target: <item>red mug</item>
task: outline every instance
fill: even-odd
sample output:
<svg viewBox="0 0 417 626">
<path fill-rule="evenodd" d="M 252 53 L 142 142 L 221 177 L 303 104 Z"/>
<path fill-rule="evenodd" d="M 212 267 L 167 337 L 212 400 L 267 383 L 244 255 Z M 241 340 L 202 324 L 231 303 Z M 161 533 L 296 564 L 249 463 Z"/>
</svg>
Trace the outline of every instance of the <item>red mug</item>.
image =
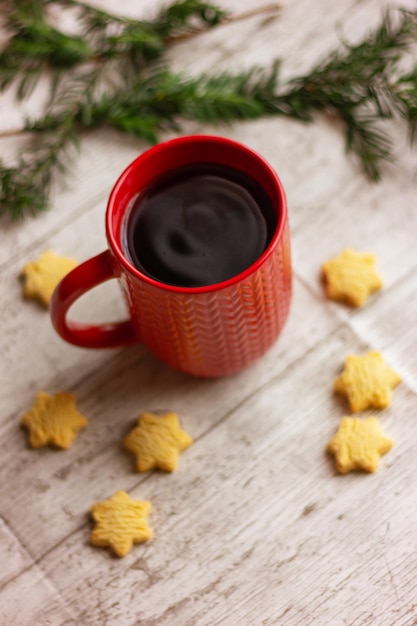
<svg viewBox="0 0 417 626">
<path fill-rule="evenodd" d="M 288 219 L 285 193 L 277 174 L 261 156 L 244 145 L 223 137 L 197 135 L 182 137 L 161 143 L 149 149 L 132 162 L 118 179 L 109 197 L 106 215 L 106 232 L 109 249 L 79 265 L 62 280 L 54 292 L 51 303 L 51 318 L 56 331 L 66 341 L 85 348 L 103 348 L 123 346 L 141 341 L 158 358 L 173 368 L 196 376 L 219 377 L 236 372 L 250 365 L 265 353 L 277 339 L 287 319 L 291 299 L 292 281 Z M 181 287 L 156 281 L 135 267 L 124 252 L 122 241 L 124 222 L 133 198 L 173 168 L 189 165 L 197 162 L 231 165 L 259 183 L 269 196 L 277 216 L 275 229 L 269 245 L 251 266 L 239 274 L 220 283 L 197 287 Z M 112 278 L 118 279 L 127 302 L 130 318 L 124 321 L 95 325 L 83 324 L 67 319 L 68 308 L 87 291 Z"/>
</svg>

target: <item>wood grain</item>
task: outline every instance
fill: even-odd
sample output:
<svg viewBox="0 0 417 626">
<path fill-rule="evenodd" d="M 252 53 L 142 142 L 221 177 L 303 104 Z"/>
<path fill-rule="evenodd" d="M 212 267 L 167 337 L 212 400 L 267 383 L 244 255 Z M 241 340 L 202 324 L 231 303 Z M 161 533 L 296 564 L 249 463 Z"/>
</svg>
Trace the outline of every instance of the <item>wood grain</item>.
<svg viewBox="0 0 417 626">
<path fill-rule="evenodd" d="M 417 354 L 416 155 L 397 134 L 398 163 L 386 167 L 380 184 L 367 183 L 354 160 L 346 156 L 340 127 L 322 116 L 311 126 L 274 118 L 214 130 L 190 122 L 185 132 L 208 132 L 230 136 L 261 152 L 277 170 L 288 194 L 294 271 L 294 297 L 289 321 L 277 344 L 253 367 L 235 376 L 219 380 L 197 380 L 166 368 L 142 347 L 94 352 L 69 346 L 55 335 L 47 312 L 21 296 L 20 268 L 48 248 L 82 261 L 106 248 L 103 218 L 108 192 L 123 169 L 146 145 L 104 130 L 85 138 L 71 177 L 56 186 L 51 212 L 15 225 L 1 218 L 0 391 L 0 563 L 0 624 L 6 626 L 307 626 L 411 626 L 417 624 L 417 532 L 415 522 L 417 502 Z M 343 0 L 287 2 L 276 16 L 257 16 L 180 43 L 169 53 L 174 67 L 192 72 L 270 63 L 276 56 L 283 57 L 283 79 L 305 70 L 337 44 L 340 32 L 356 41 L 378 21 L 388 2 Z M 338 476 L 324 449 L 349 406 L 331 391 L 346 354 L 378 349 L 404 380 L 394 391 L 392 406 L 380 413 L 382 428 L 396 442 L 376 473 Z M 91 503 L 106 498 L 119 489 L 152 502 L 153 541 L 137 546 L 122 560 L 89 545 Z M 136 474 L 132 457 L 121 446 L 123 438 L 142 410 L 175 410 L 195 443 L 180 456 L 177 472 Z M 354 311 L 324 299 L 319 265 L 346 246 L 376 252 L 385 287 L 362 309 Z M 39 391 L 72 391 L 89 424 L 69 450 L 31 449 L 19 419 Z M 126 315 L 116 282 L 101 287 L 74 308 L 72 315 L 84 319 L 117 319 Z M 147 15 L 157 3 L 128 1 L 122 6 L 127 15 Z M 239 12 L 258 6 L 255 0 L 221 2 Z M 1 152 L 9 157 L 20 145 L 17 139 L 0 140 Z M 0 106 L 12 120 L 19 119 L 8 98 Z M 96 3 L 118 11 L 114 0 Z"/>
</svg>

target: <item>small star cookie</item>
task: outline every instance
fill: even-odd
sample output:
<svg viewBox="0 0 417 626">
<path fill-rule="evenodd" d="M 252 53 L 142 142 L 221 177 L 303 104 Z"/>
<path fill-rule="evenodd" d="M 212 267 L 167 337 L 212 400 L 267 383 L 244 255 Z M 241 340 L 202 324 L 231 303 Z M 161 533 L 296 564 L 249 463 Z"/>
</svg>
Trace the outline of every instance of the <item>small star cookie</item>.
<svg viewBox="0 0 417 626">
<path fill-rule="evenodd" d="M 77 411 L 76 406 L 75 399 L 72 394 L 60 392 L 52 396 L 42 391 L 37 394 L 33 407 L 22 416 L 21 423 L 30 430 L 30 445 L 35 448 L 51 444 L 61 448 L 68 448 L 76 437 L 78 431 L 87 426 L 87 421 L 85 417 Z"/>
<path fill-rule="evenodd" d="M 372 351 L 362 356 L 348 355 L 345 361 L 343 373 L 336 380 L 334 386 L 335 391 L 343 395 L 347 396 L 352 413 L 364 410 L 370 407 L 379 408 L 384 408 L 390 405 L 391 399 L 391 390 L 401 382 L 401 377 L 393 370 L 387 366 L 381 354 L 375 351 Z"/>
<path fill-rule="evenodd" d="M 124 441 L 124 446 L 136 455 L 137 471 L 142 472 L 155 468 L 159 468 L 170 473 L 176 468 L 179 454 L 193 443 L 191 437 L 180 428 L 178 416 L 174 413 L 169 412 L 162 415 L 158 415 L 151 413 L 144 413 L 140 415 L 137 426 L 128 434 Z"/>
<path fill-rule="evenodd" d="M 153 536 L 146 522 L 151 510 L 151 502 L 132 499 L 125 491 L 117 491 L 110 499 L 99 502 L 93 505 L 90 510 L 96 525 L 92 531 L 90 538 L 92 544 L 99 547 L 110 547 L 119 558 L 125 556 L 131 549 L 134 543 L 145 542 Z"/>
<path fill-rule="evenodd" d="M 47 308 L 54 290 L 63 277 L 78 265 L 78 262 L 74 259 L 57 255 L 54 251 L 49 250 L 44 252 L 36 261 L 27 264 L 22 268 L 22 272 L 24 279 L 24 297 L 29 298 L 38 299 Z"/>
<path fill-rule="evenodd" d="M 383 285 L 382 281 L 375 269 L 376 257 L 373 253 L 360 252 L 350 249 L 344 249 L 338 256 L 322 264 L 322 269 L 323 277 L 325 282 L 326 294 L 329 299 L 344 302 L 354 307 L 359 307 L 363 305 L 370 294 L 381 289 Z"/>
<path fill-rule="evenodd" d="M 368 472 L 375 472 L 379 466 L 380 457 L 391 449 L 393 442 L 383 435 L 379 422 L 377 417 L 373 416 L 363 419 L 348 417 L 347 416 L 342 419 L 337 433 L 330 441 L 327 445 L 327 451 L 335 456 L 336 462 L 336 467 L 339 473 L 346 473 L 354 470 L 361 469 Z"/>
</svg>

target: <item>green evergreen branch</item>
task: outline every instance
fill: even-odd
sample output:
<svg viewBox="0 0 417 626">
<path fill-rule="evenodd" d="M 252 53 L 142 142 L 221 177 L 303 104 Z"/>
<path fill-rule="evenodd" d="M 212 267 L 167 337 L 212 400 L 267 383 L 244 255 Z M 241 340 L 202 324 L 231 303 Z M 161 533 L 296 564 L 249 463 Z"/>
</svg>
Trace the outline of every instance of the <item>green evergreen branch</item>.
<svg viewBox="0 0 417 626">
<path fill-rule="evenodd" d="M 396 23 L 390 13 L 386 13 L 379 28 L 364 41 L 356 45 L 345 45 L 305 76 L 291 80 L 283 97 L 283 105 L 288 115 L 308 121 L 312 120 L 317 112 L 329 112 L 341 120 L 345 127 L 346 148 L 357 156 L 367 176 L 372 180 L 377 180 L 381 177 L 380 163 L 391 159 L 392 147 L 389 137 L 384 133 L 381 123 L 399 115 L 407 125 L 411 141 L 415 138 L 417 130 L 417 66 L 408 74 L 400 75 L 398 66 L 404 55 L 417 39 L 417 12 L 412 13 L 403 11 Z"/>
<path fill-rule="evenodd" d="M 170 41 L 190 32 L 199 31 L 214 27 L 228 16 L 227 12 L 207 2 L 198 0 L 178 0 L 160 11 L 154 20 L 135 20 L 117 16 L 74 0 L 19 0 L 10 4 L 5 12 L 6 26 L 11 35 L 7 45 L 0 55 L 0 90 L 5 90 L 13 81 L 18 83 L 17 96 L 21 99 L 29 96 L 46 70 L 52 78 L 53 94 L 57 88 L 65 70 L 90 62 L 98 63 L 116 59 L 120 59 L 125 75 L 136 72 L 150 62 L 160 58 Z M 70 36 L 52 27 L 48 21 L 47 7 L 52 4 L 59 5 L 64 8 L 74 8 L 78 11 L 79 36 Z"/>
<path fill-rule="evenodd" d="M 66 7 L 76 7 L 82 29 L 82 36 L 89 41 L 93 50 L 92 59 L 96 62 L 105 62 L 111 59 L 118 59 L 122 61 L 125 75 L 131 72 L 135 73 L 147 64 L 160 58 L 171 41 L 181 37 L 186 33 L 206 30 L 219 24 L 228 16 L 227 12 L 207 2 L 200 0 L 178 0 L 161 10 L 153 20 L 135 20 L 110 14 L 104 11 L 82 3 L 77 0 L 52 0 Z"/>
<path fill-rule="evenodd" d="M 79 137 L 74 130 L 72 115 L 68 115 L 58 130 L 52 133 L 46 131 L 40 136 L 33 138 L 25 154 L 19 160 L 17 165 L 10 167 L 0 162 L 0 204 L 2 213 L 7 213 L 13 220 L 17 220 L 27 215 L 35 215 L 47 208 L 52 184 L 56 172 L 67 173 L 68 165 L 73 155 L 71 148 L 77 150 Z"/>
<path fill-rule="evenodd" d="M 19 49 L 25 62 L 23 74 L 12 70 L 10 76 L 22 80 L 21 91 L 26 94 L 26 71 L 42 72 L 43 62 L 54 63 L 57 78 L 52 102 L 41 118 L 26 122 L 25 129 L 33 137 L 20 161 L 13 168 L 0 162 L 0 211 L 14 218 L 36 213 L 47 207 L 53 175 L 58 170 L 66 172 L 72 147 L 77 145 L 83 130 L 109 126 L 152 143 L 158 142 L 160 131 L 168 129 L 181 130 L 182 121 L 189 119 L 212 125 L 229 124 L 236 120 L 249 120 L 268 115 L 283 115 L 311 123 L 318 112 L 329 113 L 344 125 L 347 150 L 356 155 L 366 175 L 373 181 L 381 176 L 381 164 L 391 158 L 393 148 L 385 124 L 395 117 L 407 126 L 411 142 L 417 139 L 417 65 L 404 72 L 399 65 L 417 38 L 417 12 L 400 14 L 397 20 L 386 13 L 379 28 L 358 45 L 344 45 L 306 75 L 298 77 L 284 84 L 280 81 L 278 60 L 269 68 L 252 68 L 246 71 L 205 74 L 192 78 L 160 66 L 165 42 L 195 28 L 206 28 L 218 24 L 224 17 L 212 5 L 196 0 L 182 0 L 165 9 L 151 22 L 119 18 L 83 5 L 77 0 L 56 0 L 63 6 L 76 7 L 82 17 L 85 53 L 72 56 L 73 64 L 65 65 L 70 43 L 45 26 L 45 7 L 53 0 L 21 0 L 16 4 L 25 11 L 14 14 L 20 26 L 25 19 L 24 44 Z M 39 24 L 43 29 L 44 43 L 48 39 L 50 47 L 35 57 L 40 65 L 30 66 L 29 51 L 39 33 Z M 17 30 L 0 58 L 0 74 L 5 69 L 4 56 L 17 49 L 18 34 Z M 52 50 L 59 40 L 63 57 L 56 62 Z M 130 59 L 128 71 L 120 71 L 126 64 L 126 58 Z M 34 22 L 28 22 L 28 9 Z"/>
<path fill-rule="evenodd" d="M 93 102 L 101 77 L 99 72 L 91 73 L 87 71 L 78 75 L 77 79 L 65 92 L 65 97 L 54 101 L 52 105 L 55 113 L 47 112 L 43 118 L 33 122 L 27 120 L 24 127 L 24 132 L 30 132 L 31 136 L 24 152 L 13 167 L 0 162 L 0 213 L 8 214 L 14 221 L 29 215 L 33 216 L 47 209 L 55 173 L 66 174 L 79 147 L 82 125 L 76 120 L 82 105 L 85 109 Z M 53 117 L 56 123 L 50 123 Z"/>
<path fill-rule="evenodd" d="M 13 82 L 18 82 L 17 97 L 22 99 L 30 95 L 45 70 L 53 67 L 58 75 L 64 70 L 86 61 L 91 57 L 92 51 L 86 41 L 81 37 L 69 36 L 52 27 L 47 19 L 42 0 L 21 0 L 7 4 L 4 12 L 5 22 L 5 27 L 11 34 L 9 41 L 0 54 L 0 90 L 3 90 Z"/>
</svg>

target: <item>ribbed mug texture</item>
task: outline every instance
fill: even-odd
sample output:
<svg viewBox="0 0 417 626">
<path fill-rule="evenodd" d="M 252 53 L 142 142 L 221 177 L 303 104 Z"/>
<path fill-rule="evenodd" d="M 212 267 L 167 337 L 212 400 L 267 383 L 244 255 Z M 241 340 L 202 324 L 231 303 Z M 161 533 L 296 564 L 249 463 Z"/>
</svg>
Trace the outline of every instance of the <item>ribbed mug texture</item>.
<svg viewBox="0 0 417 626">
<path fill-rule="evenodd" d="M 79 265 L 63 279 L 54 292 L 50 308 L 53 325 L 61 337 L 73 344 L 89 348 L 107 348 L 143 342 L 154 355 L 173 368 L 200 377 L 219 377 L 236 372 L 250 365 L 268 350 L 278 337 L 285 324 L 290 306 L 292 282 L 288 218 L 285 192 L 276 173 L 261 156 L 235 141 L 222 137 L 196 135 L 176 138 L 150 148 L 131 163 L 118 179 L 110 194 L 106 214 L 106 229 L 108 249 Z M 270 196 L 277 216 L 277 225 L 269 246 L 251 267 L 223 283 L 187 289 L 161 283 L 144 274 L 129 261 L 123 248 L 125 222 L 133 199 L 149 185 L 172 168 L 199 162 L 231 165 L 256 180 Z M 85 324 L 67 319 L 68 310 L 76 300 L 91 289 L 112 278 L 119 279 L 130 313 L 129 319 L 111 323 Z"/>
<path fill-rule="evenodd" d="M 289 231 L 287 223 L 282 237 L 275 249 L 260 267 L 241 281 L 215 291 L 188 294 L 162 290 L 149 283 L 138 280 L 126 271 L 120 278 L 137 334 L 153 354 L 172 367 L 196 376 L 215 377 L 230 374 L 250 365 L 260 357 L 275 342 L 287 319 L 291 298 L 292 287 Z"/>
</svg>

